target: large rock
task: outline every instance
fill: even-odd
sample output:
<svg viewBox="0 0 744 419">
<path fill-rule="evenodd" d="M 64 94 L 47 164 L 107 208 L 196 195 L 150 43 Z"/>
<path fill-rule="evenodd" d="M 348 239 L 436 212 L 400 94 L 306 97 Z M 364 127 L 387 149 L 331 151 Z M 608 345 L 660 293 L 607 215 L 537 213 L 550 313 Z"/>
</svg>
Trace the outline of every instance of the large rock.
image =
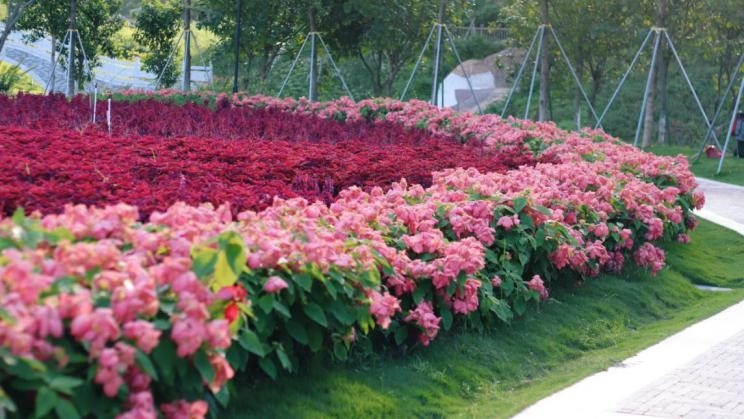
<svg viewBox="0 0 744 419">
<path fill-rule="evenodd" d="M 462 111 L 470 112 L 477 111 L 478 103 L 483 110 L 491 103 L 505 99 L 511 88 L 510 75 L 515 73 L 524 57 L 525 50 L 517 48 L 508 48 L 488 56 L 481 60 L 466 60 L 462 66 L 457 66 L 451 73 L 446 76 L 440 89 L 443 107 L 447 107 Z M 473 88 L 472 93 L 467 82 L 466 73 L 469 78 Z"/>
</svg>

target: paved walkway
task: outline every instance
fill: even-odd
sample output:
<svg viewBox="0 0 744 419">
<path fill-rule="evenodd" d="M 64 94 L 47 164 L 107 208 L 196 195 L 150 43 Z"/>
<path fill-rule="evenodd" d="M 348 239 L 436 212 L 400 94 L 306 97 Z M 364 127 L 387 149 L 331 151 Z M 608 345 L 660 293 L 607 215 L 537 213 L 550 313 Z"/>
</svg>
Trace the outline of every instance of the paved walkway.
<svg viewBox="0 0 744 419">
<path fill-rule="evenodd" d="M 744 301 L 674 335 L 607 370 L 589 377 L 535 404 L 517 415 L 518 419 L 635 419 L 662 418 L 723 419 L 744 419 Z M 702 217 L 735 230 L 744 235 L 744 188 L 699 178 L 700 187 L 706 193 L 706 209 L 697 213 Z"/>
</svg>

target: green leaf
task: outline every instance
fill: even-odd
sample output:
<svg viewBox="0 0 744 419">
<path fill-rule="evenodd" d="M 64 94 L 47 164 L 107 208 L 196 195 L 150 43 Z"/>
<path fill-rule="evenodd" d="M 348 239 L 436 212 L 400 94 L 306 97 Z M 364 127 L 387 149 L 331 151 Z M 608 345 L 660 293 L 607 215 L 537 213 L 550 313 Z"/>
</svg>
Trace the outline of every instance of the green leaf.
<svg viewBox="0 0 744 419">
<path fill-rule="evenodd" d="M 522 298 L 516 298 L 513 303 L 513 308 L 515 313 L 520 316 L 524 314 L 527 308 L 526 301 Z"/>
<path fill-rule="evenodd" d="M 274 301 L 273 308 L 278 312 L 288 319 L 292 317 L 290 312 L 288 308 L 280 301 L 277 299 L 275 300 Z"/>
<path fill-rule="evenodd" d="M 252 353 L 261 357 L 266 356 L 267 352 L 264 346 L 260 341 L 257 335 L 252 331 L 248 329 L 242 329 L 239 335 L 238 341 L 241 346 L 245 349 Z"/>
<path fill-rule="evenodd" d="M 51 388 L 57 391 L 67 394 L 72 394 L 73 389 L 83 384 L 84 382 L 83 380 L 78 378 L 67 376 L 54 376 L 48 380 L 48 383 Z"/>
<path fill-rule="evenodd" d="M 494 299 L 493 304 L 491 307 L 491 311 L 494 312 L 499 319 L 505 322 L 509 322 L 513 318 L 513 314 L 508 304 L 504 300 L 500 300 Z"/>
<path fill-rule="evenodd" d="M 44 386 L 39 389 L 37 393 L 36 398 L 35 409 L 34 414 L 37 419 L 43 417 L 53 410 L 58 401 L 58 397 L 56 393 L 48 387 Z"/>
<path fill-rule="evenodd" d="M 413 302 L 417 304 L 421 302 L 424 298 L 425 293 L 426 295 L 426 288 L 422 287 L 423 286 L 418 286 L 413 292 Z"/>
<path fill-rule="evenodd" d="M 513 199 L 513 208 L 516 213 L 520 212 L 526 207 L 527 203 L 527 199 L 524 197 L 518 197 Z"/>
<path fill-rule="evenodd" d="M 238 278 L 238 274 L 233 269 L 228 260 L 226 252 L 219 252 L 216 261 L 214 269 L 214 277 L 210 287 L 215 291 L 226 287 L 234 285 Z"/>
<path fill-rule="evenodd" d="M 0 389 L 0 412 L 16 412 L 17 409 L 11 398 L 7 394 L 1 386 Z"/>
<path fill-rule="evenodd" d="M 324 327 L 328 327 L 328 324 L 326 316 L 322 308 L 318 305 L 314 303 L 309 303 L 304 306 L 304 312 L 313 320 L 317 323 Z"/>
<path fill-rule="evenodd" d="M 26 219 L 25 212 L 23 208 L 22 207 L 18 207 L 13 214 L 11 219 L 16 225 L 21 226 L 23 225 Z"/>
<path fill-rule="evenodd" d="M 193 361 L 203 380 L 210 384 L 213 381 L 215 376 L 215 372 L 204 350 L 199 350 L 194 354 Z"/>
<path fill-rule="evenodd" d="M 217 250 L 204 246 L 197 246 L 192 249 L 191 255 L 192 261 L 192 270 L 197 276 L 199 278 L 203 280 L 211 276 L 214 271 L 215 265 L 217 258 Z"/>
<path fill-rule="evenodd" d="M 141 350 L 137 350 L 135 354 L 135 359 L 139 367 L 155 381 L 158 381 L 159 379 L 157 372 L 154 365 L 151 361 L 149 357 Z"/>
<path fill-rule="evenodd" d="M 277 376 L 277 371 L 276 367 L 274 363 L 270 358 L 266 357 L 267 358 L 259 358 L 259 365 L 263 371 L 273 379 L 275 380 Z"/>
<path fill-rule="evenodd" d="M 397 345 L 400 345 L 407 339 L 408 335 L 408 328 L 404 326 L 401 326 L 396 329 L 394 334 L 394 338 Z"/>
<path fill-rule="evenodd" d="M 293 319 L 291 319 L 286 322 L 286 327 L 288 332 L 290 336 L 301 344 L 306 345 L 310 342 L 305 327 L 300 323 Z"/>
<path fill-rule="evenodd" d="M 338 321 L 344 325 L 350 325 L 354 323 L 355 319 L 353 312 L 343 303 L 339 301 L 333 301 L 328 307 L 328 309 L 331 313 Z"/>
<path fill-rule="evenodd" d="M 335 342 L 333 348 L 334 354 L 336 358 L 342 361 L 346 360 L 348 355 L 348 350 L 345 345 L 340 342 Z"/>
<path fill-rule="evenodd" d="M 228 386 L 223 386 L 220 390 L 220 391 L 215 394 L 214 395 L 215 399 L 219 402 L 222 407 L 226 407 L 229 405 L 230 397 L 230 393 L 228 389 Z"/>
<path fill-rule="evenodd" d="M 77 410 L 74 406 L 69 400 L 59 398 L 55 406 L 55 411 L 60 418 L 69 419 L 79 419 L 80 416 Z"/>
<path fill-rule="evenodd" d="M 274 305 L 274 295 L 270 294 L 266 294 L 264 295 L 258 299 L 258 305 L 264 313 L 268 314 L 271 312 Z"/>
<path fill-rule="evenodd" d="M 277 356 L 281 364 L 284 369 L 292 373 L 293 367 L 291 360 L 290 360 L 282 346 L 281 345 L 276 348 L 276 350 Z"/>
<path fill-rule="evenodd" d="M 161 377 L 164 384 L 171 386 L 175 384 L 175 361 L 178 359 L 176 355 L 176 348 L 173 342 L 169 339 L 161 339 L 158 345 L 151 354 L 153 361 L 159 366 L 161 373 Z"/>
<path fill-rule="evenodd" d="M 443 308 L 441 311 L 442 324 L 445 330 L 449 330 L 452 325 L 453 321 L 453 316 L 451 311 L 447 308 Z"/>
<path fill-rule="evenodd" d="M 323 329 L 313 325 L 312 325 L 306 329 L 308 340 L 308 345 L 313 352 L 317 352 L 322 349 L 323 339 Z"/>
<path fill-rule="evenodd" d="M 293 278 L 298 284 L 303 289 L 308 292 L 311 290 L 312 284 L 312 280 L 308 274 L 304 273 L 300 273 L 295 275 L 294 274 Z"/>
</svg>

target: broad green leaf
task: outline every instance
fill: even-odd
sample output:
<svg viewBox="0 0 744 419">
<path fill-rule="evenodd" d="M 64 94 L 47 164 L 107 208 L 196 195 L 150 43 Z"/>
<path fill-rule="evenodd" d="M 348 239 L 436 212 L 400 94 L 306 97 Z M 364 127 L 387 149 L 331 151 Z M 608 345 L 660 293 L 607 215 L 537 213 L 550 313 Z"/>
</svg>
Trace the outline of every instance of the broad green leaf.
<svg viewBox="0 0 744 419">
<path fill-rule="evenodd" d="M 158 381 L 159 379 L 157 372 L 154 365 L 148 356 L 142 350 L 137 350 L 135 354 L 135 359 L 139 367 L 155 381 Z"/>
<path fill-rule="evenodd" d="M 452 325 L 453 321 L 453 316 L 451 311 L 447 308 L 443 308 L 441 312 L 442 324 L 445 330 L 449 330 Z"/>
<path fill-rule="evenodd" d="M 234 285 L 237 280 L 238 275 L 229 264 L 226 252 L 219 252 L 216 261 L 214 269 L 214 276 L 211 284 L 211 288 L 216 291 L 226 287 Z"/>
<path fill-rule="evenodd" d="M 267 353 L 267 352 L 264 346 L 260 341 L 257 335 L 252 331 L 248 329 L 244 329 L 240 331 L 238 340 L 240 345 L 247 350 L 251 352 L 260 357 L 264 357 Z"/>
<path fill-rule="evenodd" d="M 275 380 L 277 376 L 277 370 L 275 365 L 271 358 L 266 357 L 259 359 L 259 365 L 263 371 L 273 379 Z"/>
<path fill-rule="evenodd" d="M 333 348 L 334 354 L 336 358 L 342 361 L 346 360 L 348 355 L 348 350 L 344 344 L 340 342 L 335 342 Z"/>
<path fill-rule="evenodd" d="M 518 198 L 514 198 L 513 203 L 514 211 L 518 213 L 520 212 L 526 207 L 527 203 L 527 199 L 524 197 L 516 197 Z"/>
<path fill-rule="evenodd" d="M 214 380 L 215 374 L 214 369 L 209 360 L 206 354 L 203 350 L 198 350 L 194 355 L 193 360 L 195 365 L 201 376 L 205 382 L 210 383 Z"/>
<path fill-rule="evenodd" d="M 309 343 L 309 340 L 306 329 L 303 325 L 294 319 L 289 319 L 286 323 L 287 330 L 290 336 L 301 344 L 306 345 Z"/>
<path fill-rule="evenodd" d="M 304 306 L 304 312 L 313 320 L 317 323 L 324 327 L 328 327 L 328 324 L 326 316 L 322 308 L 318 305 L 314 303 L 309 303 Z"/>
<path fill-rule="evenodd" d="M 51 388 L 57 391 L 67 394 L 72 394 L 73 389 L 83 384 L 84 382 L 83 380 L 78 378 L 67 376 L 54 376 L 48 380 L 48 383 Z"/>
<path fill-rule="evenodd" d="M 35 408 L 34 414 L 36 418 L 42 418 L 54 409 L 58 401 L 58 397 L 56 393 L 48 387 L 44 386 L 39 389 L 36 395 L 36 399 Z"/>
<path fill-rule="evenodd" d="M 55 411 L 60 418 L 69 419 L 79 419 L 80 416 L 77 410 L 74 406 L 69 400 L 59 398 L 55 406 Z"/>
<path fill-rule="evenodd" d="M 284 369 L 292 373 L 293 367 L 292 363 L 282 346 L 281 345 L 276 348 L 276 350 L 277 356 L 281 364 Z"/>
</svg>

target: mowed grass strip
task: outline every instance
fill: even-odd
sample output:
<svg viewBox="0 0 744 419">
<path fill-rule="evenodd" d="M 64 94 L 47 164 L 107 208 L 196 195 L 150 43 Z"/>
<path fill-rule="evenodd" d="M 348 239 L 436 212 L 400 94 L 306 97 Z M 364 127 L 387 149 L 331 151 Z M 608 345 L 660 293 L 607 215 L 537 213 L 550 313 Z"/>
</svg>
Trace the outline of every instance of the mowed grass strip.
<svg viewBox="0 0 744 419">
<path fill-rule="evenodd" d="M 428 348 L 420 348 L 405 354 L 377 354 L 344 363 L 336 363 L 319 358 L 306 360 L 304 370 L 294 375 L 285 374 L 275 381 L 245 378 L 237 380 L 238 396 L 231 401 L 229 410 L 219 415 L 225 418 L 258 417 L 262 418 L 445 417 L 508 417 L 540 399 L 591 374 L 605 369 L 693 323 L 708 317 L 744 298 L 744 237 L 702 220 L 689 245 L 667 244 L 668 266 L 655 277 L 631 268 L 622 276 L 604 275 L 578 286 L 565 286 L 552 290 L 551 300 L 508 325 L 502 325 L 484 333 L 461 331 L 443 334 Z M 708 292 L 695 289 L 694 282 L 737 288 L 731 292 Z"/>
</svg>

